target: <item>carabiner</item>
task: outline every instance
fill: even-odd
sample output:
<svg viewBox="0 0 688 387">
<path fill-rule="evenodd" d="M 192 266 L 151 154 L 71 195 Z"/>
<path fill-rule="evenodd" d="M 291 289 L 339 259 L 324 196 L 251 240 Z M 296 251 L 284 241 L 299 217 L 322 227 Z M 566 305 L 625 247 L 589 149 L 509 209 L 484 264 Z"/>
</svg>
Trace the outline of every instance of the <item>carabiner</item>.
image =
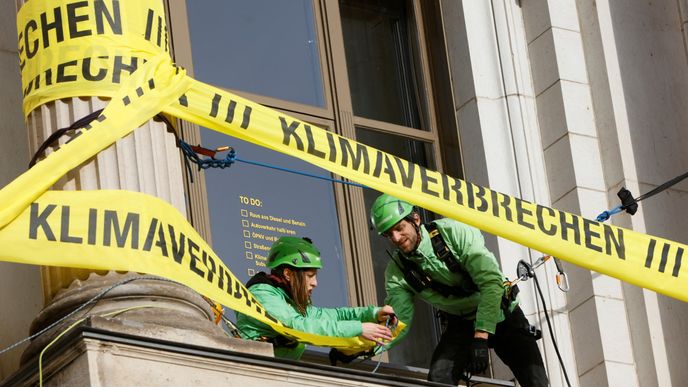
<svg viewBox="0 0 688 387">
<path fill-rule="evenodd" d="M 564 292 L 568 292 L 570 288 L 567 275 L 563 272 L 559 272 L 556 276 L 556 281 L 558 286 L 560 290 Z"/>
</svg>

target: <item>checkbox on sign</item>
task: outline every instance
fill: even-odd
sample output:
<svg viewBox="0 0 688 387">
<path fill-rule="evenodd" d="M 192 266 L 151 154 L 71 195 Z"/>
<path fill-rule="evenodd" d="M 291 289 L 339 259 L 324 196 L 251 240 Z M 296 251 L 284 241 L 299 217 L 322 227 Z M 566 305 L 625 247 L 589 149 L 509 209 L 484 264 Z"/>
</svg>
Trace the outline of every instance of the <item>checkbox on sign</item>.
<svg viewBox="0 0 688 387">
<path fill-rule="evenodd" d="M 242 227 L 249 227 L 249 221 L 247 220 L 242 220 Z"/>
<path fill-rule="evenodd" d="M 252 245 L 250 241 L 245 241 L 245 248 L 250 249 L 252 248 Z"/>
<path fill-rule="evenodd" d="M 244 209 L 243 209 L 239 212 L 241 212 L 241 216 L 244 217 L 248 217 L 248 211 Z"/>
<path fill-rule="evenodd" d="M 246 259 L 253 259 L 253 253 L 248 251 L 246 252 L 245 253 Z"/>
<path fill-rule="evenodd" d="M 247 270 L 247 274 L 250 276 L 254 276 L 255 274 L 255 270 L 250 268 L 248 269 Z"/>
<path fill-rule="evenodd" d="M 250 231 L 246 230 L 243 231 L 243 236 L 247 238 L 251 237 L 250 236 Z"/>
</svg>

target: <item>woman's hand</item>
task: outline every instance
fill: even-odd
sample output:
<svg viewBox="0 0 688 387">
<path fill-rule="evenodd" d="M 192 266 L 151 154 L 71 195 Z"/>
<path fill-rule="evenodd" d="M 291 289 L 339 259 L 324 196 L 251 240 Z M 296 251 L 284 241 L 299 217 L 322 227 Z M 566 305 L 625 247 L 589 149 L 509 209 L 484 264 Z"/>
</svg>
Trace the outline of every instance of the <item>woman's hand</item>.
<svg viewBox="0 0 688 387">
<path fill-rule="evenodd" d="M 397 320 L 396 316 L 392 307 L 388 305 L 384 305 L 386 306 L 381 307 L 378 312 L 376 318 L 377 322 L 384 322 L 388 320 L 389 319 L 393 319 L 389 322 L 388 326 L 392 326 L 396 324 Z"/>
<path fill-rule="evenodd" d="M 392 333 L 390 329 L 384 326 L 374 323 L 367 322 L 362 324 L 362 332 L 361 337 L 374 342 L 381 345 L 384 345 L 383 339 L 388 341 L 392 339 Z"/>
</svg>

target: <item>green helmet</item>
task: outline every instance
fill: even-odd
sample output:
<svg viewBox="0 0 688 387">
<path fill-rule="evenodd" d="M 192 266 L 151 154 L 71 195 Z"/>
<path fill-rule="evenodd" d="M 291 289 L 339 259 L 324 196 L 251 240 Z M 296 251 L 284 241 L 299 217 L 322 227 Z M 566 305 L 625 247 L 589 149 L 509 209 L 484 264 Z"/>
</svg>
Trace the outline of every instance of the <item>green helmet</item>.
<svg viewBox="0 0 688 387">
<path fill-rule="evenodd" d="M 292 267 L 304 269 L 309 268 L 322 269 L 322 263 L 319 250 L 307 239 L 295 237 L 283 236 L 273 243 L 268 255 L 267 263 L 267 267 L 273 269 L 281 265 L 285 264 Z"/>
<path fill-rule="evenodd" d="M 371 208 L 371 220 L 373 225 L 379 234 L 384 233 L 401 220 L 403 219 L 413 212 L 413 206 L 409 203 L 387 194 L 382 194 L 376 199 Z"/>
</svg>

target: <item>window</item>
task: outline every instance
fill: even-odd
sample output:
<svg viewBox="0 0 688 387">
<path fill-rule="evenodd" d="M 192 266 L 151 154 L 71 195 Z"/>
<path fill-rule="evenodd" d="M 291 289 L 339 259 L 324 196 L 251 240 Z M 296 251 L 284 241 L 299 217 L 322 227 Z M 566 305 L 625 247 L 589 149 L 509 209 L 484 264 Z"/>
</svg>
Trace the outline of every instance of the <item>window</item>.
<svg viewBox="0 0 688 387">
<path fill-rule="evenodd" d="M 433 123 L 421 119 L 421 111 L 426 117 L 432 114 L 433 106 L 423 105 L 419 96 L 428 90 L 422 74 L 423 56 L 419 49 L 422 32 L 418 30 L 419 3 L 411 1 L 383 0 L 339 0 L 347 69 L 356 130 L 356 139 L 361 142 L 429 168 L 436 169 L 436 147 L 438 142 L 435 136 Z M 430 306 L 416 301 L 414 319 L 410 334 L 389 353 L 390 362 L 427 368 L 428 359 L 439 337 L 439 327 Z M 369 238 L 378 303 L 382 304 L 385 298 L 384 273 L 389 260 L 387 250 L 391 252 L 394 246 L 370 229 Z M 364 205 L 367 210 L 380 193 L 373 190 L 363 190 Z"/>
<path fill-rule="evenodd" d="M 460 177 L 456 135 L 452 96 L 445 87 L 434 89 L 433 84 L 449 84 L 439 8 L 437 1 L 405 0 L 216 0 L 170 10 L 173 31 L 175 60 L 190 69 L 195 77 L 306 121 L 430 168 L 441 170 L 449 165 L 452 173 Z M 325 268 L 321 272 L 314 302 L 319 305 L 363 305 L 384 302 L 384 272 L 388 259 L 385 250 L 392 247 L 370 229 L 368 209 L 379 193 L 373 190 L 327 183 L 305 177 L 239 164 L 225 170 L 205 171 L 206 191 L 189 184 L 191 217 L 196 227 L 211 223 L 213 246 L 231 269 L 243 280 L 261 267 L 256 264 L 266 256 L 265 249 L 277 234 L 257 229 L 272 218 L 300 220 L 306 225 L 289 227 L 300 235 L 310 235 L 323 252 Z M 436 320 L 430 307 L 417 304 L 412 334 L 388 355 L 392 363 L 424 367 L 439 336 Z M 198 141 L 209 148 L 228 144 L 236 148 L 237 157 L 326 176 L 331 174 L 298 160 L 200 128 Z M 192 140 L 198 129 L 187 131 Z M 441 124 L 449 129 L 443 132 L 438 131 Z"/>
<path fill-rule="evenodd" d="M 324 90 L 312 0 L 254 0 L 250 1 L 230 0 L 213 0 L 194 4 L 187 9 L 188 14 L 196 79 L 218 86 L 320 107 L 325 107 Z"/>
<path fill-rule="evenodd" d="M 332 183 L 247 163 L 254 162 L 324 176 L 329 173 L 302 161 L 201 127 L 201 143 L 210 148 L 227 145 L 233 147 L 239 161 L 229 169 L 210 169 L 205 171 L 207 198 L 213 248 L 238 278 L 245 282 L 258 271 L 270 271 L 265 267 L 270 246 L 275 239 L 285 235 L 311 238 L 323 254 L 324 270 L 320 270 L 318 291 L 314 293 L 314 303 L 324 306 L 345 305 L 349 301 Z M 200 80 L 219 86 L 273 98 L 277 108 L 295 106 L 292 102 L 320 107 L 324 106 L 322 75 L 312 2 L 308 0 L 286 2 L 279 0 L 241 1 L 222 0 L 187 7 L 194 75 Z M 321 122 L 317 126 L 330 126 Z"/>
<path fill-rule="evenodd" d="M 390 362 L 421 367 L 427 367 L 429 357 L 433 350 L 440 334 L 439 327 L 435 318 L 433 308 L 420 301 L 415 301 L 415 312 L 410 334 L 389 353 Z M 434 169 L 431 144 L 394 135 L 357 128 L 357 140 L 363 143 L 431 169 Z M 386 238 L 380 237 L 374 229 L 370 229 L 369 234 L 375 277 L 375 283 L 378 290 L 377 298 L 378 304 L 383 305 L 385 297 L 384 273 L 390 259 L 387 251 L 392 252 L 394 247 Z M 365 206 L 368 210 L 380 193 L 373 190 L 364 190 L 364 198 Z M 425 222 L 429 220 L 430 213 L 421 213 Z"/>
<path fill-rule="evenodd" d="M 340 5 L 348 74 L 354 111 L 354 115 L 420 129 L 420 121 L 418 115 L 419 108 L 416 96 L 416 89 L 410 41 L 407 8 L 408 3 L 404 1 L 368 0 L 341 0 Z"/>
</svg>

